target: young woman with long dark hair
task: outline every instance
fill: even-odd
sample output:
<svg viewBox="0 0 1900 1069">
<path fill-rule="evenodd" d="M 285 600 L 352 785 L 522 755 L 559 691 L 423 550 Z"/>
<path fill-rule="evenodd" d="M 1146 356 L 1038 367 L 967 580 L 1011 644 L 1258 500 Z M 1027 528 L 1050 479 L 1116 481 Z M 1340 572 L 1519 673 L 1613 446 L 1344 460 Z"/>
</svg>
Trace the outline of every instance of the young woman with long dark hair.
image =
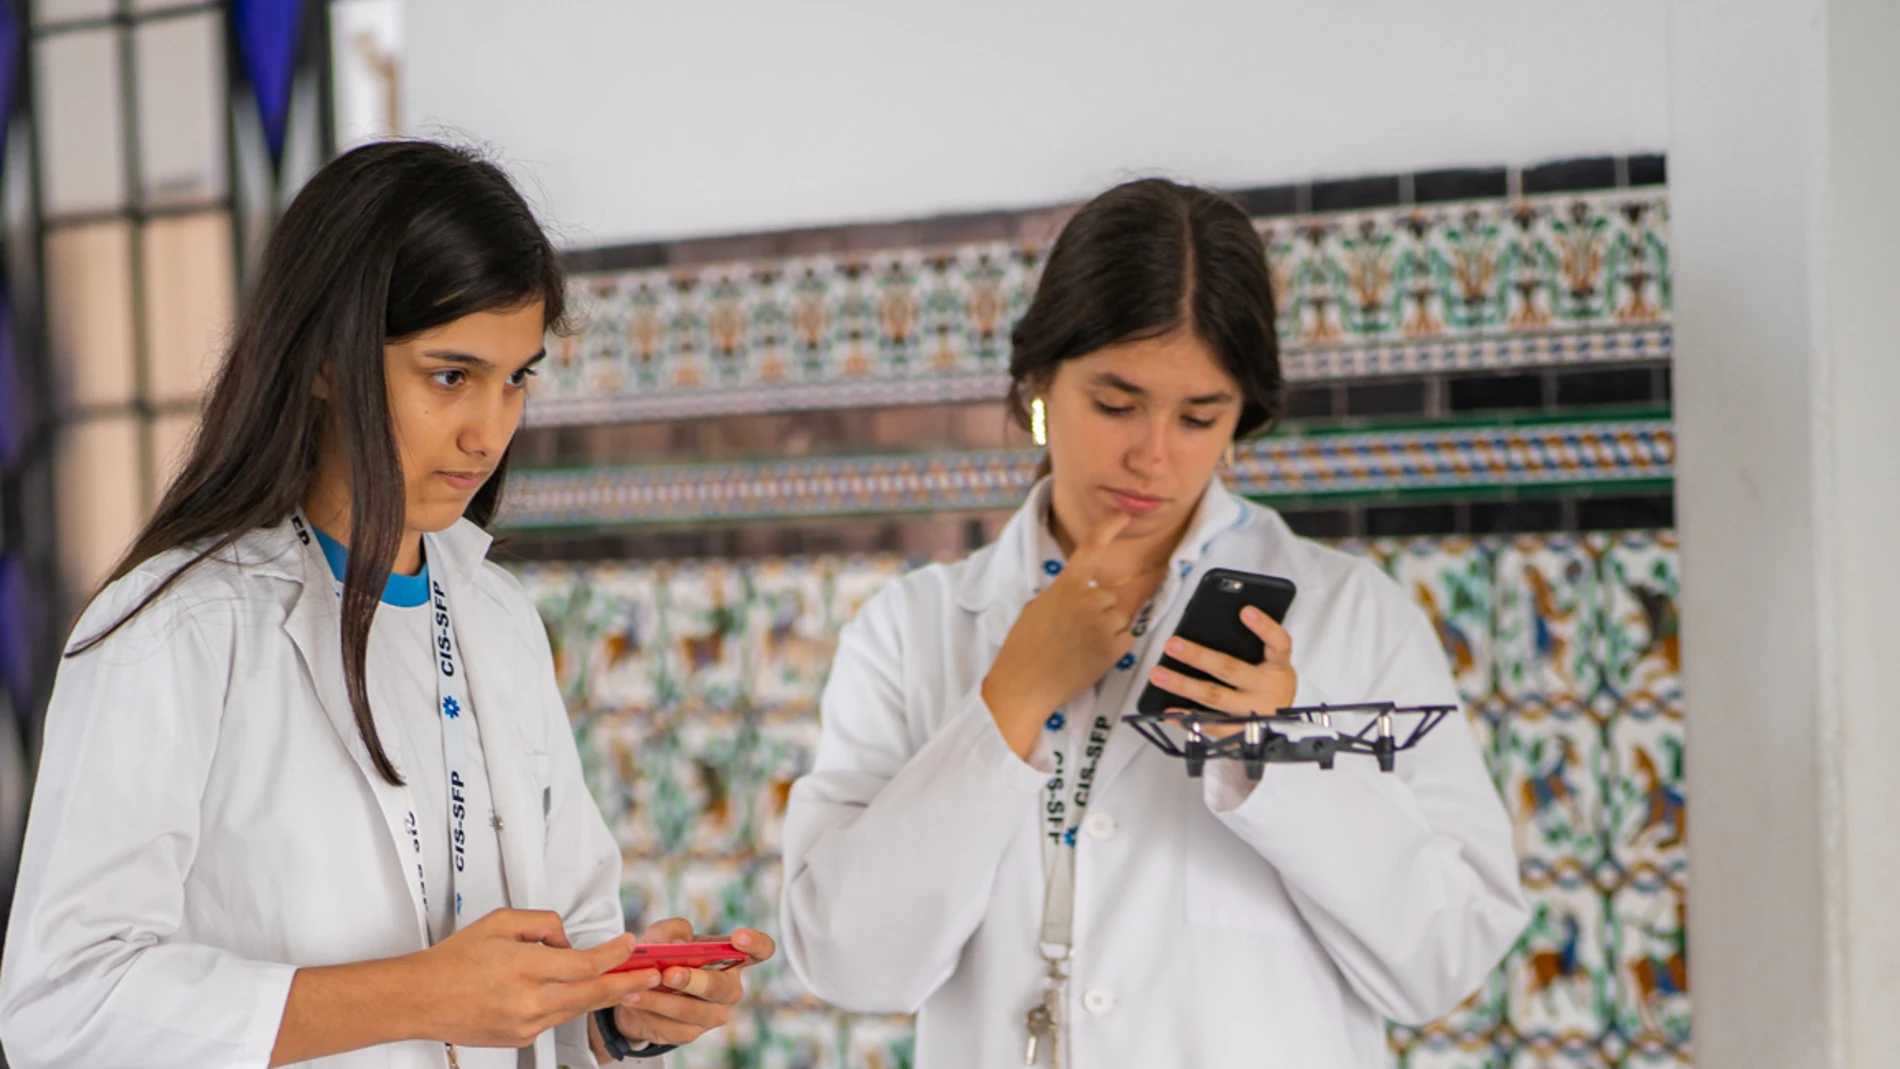
<svg viewBox="0 0 1900 1069">
<path fill-rule="evenodd" d="M 0 1037 L 13 1067 L 259 1067 L 317 1060 L 335 1067 L 573 1067 L 620 1055 L 650 1056 L 723 1023 L 741 993 L 741 971 L 609 972 L 630 954 L 619 898 L 620 853 L 585 787 L 540 620 L 515 579 L 485 559 L 510 448 L 546 331 L 562 321 L 564 282 L 553 250 L 529 208 L 500 170 L 466 152 L 423 141 L 361 147 L 325 166 L 295 199 L 272 235 L 188 460 L 106 586 L 79 620 L 53 695 L 0 983 Z M 769 937 L 743 929 L 732 938 L 756 963 L 774 951 Z M 684 920 L 649 928 L 645 942 L 692 938 Z"/>
</svg>

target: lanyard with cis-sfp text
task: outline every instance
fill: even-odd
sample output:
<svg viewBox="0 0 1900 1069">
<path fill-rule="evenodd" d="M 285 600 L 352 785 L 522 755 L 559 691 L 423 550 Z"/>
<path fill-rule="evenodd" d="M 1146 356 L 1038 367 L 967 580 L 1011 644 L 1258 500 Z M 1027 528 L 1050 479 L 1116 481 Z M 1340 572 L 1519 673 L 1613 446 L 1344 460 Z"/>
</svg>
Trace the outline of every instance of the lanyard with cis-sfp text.
<svg viewBox="0 0 1900 1069">
<path fill-rule="evenodd" d="M 1046 885 L 1039 949 L 1046 965 L 1042 1000 L 1030 1010 L 1025 1020 L 1028 1033 L 1025 1064 L 1036 1064 L 1041 1044 L 1048 1043 L 1052 1068 L 1061 1066 L 1060 1036 L 1073 937 L 1074 890 L 1077 834 L 1088 805 L 1097 769 L 1113 725 L 1110 717 L 1096 710 L 1118 707 L 1125 688 L 1111 687 L 1106 694 L 1098 685 L 1090 725 L 1075 762 L 1066 761 L 1061 746 L 1053 750 L 1054 771 L 1047 785 L 1043 805 Z M 1157 598 L 1148 600 L 1129 627 L 1137 641 L 1147 634 Z M 1065 769 L 1073 764 L 1076 768 L 1072 793 L 1065 798 Z"/>
<path fill-rule="evenodd" d="M 433 633 L 431 651 L 434 661 L 437 695 L 436 712 L 440 714 L 447 779 L 450 861 L 448 894 L 452 896 L 452 925 L 459 928 L 464 905 L 463 895 L 457 887 L 459 875 L 466 871 L 474 841 L 465 828 L 470 806 L 470 775 L 467 717 L 473 715 L 466 674 L 462 669 L 447 594 L 438 576 L 429 575 L 429 608 Z M 432 927 L 417 808 L 407 783 L 401 787 L 408 807 L 404 826 L 410 836 L 425 928 Z M 309 524 L 300 511 L 292 515 L 293 526 L 306 551 L 317 556 L 313 563 L 329 575 L 329 564 L 312 536 Z M 449 1064 L 456 1067 L 460 1062 L 452 1044 L 449 1048 Z M 431 933 L 431 943 L 439 941 L 450 933 Z M 342 583 L 334 582 L 336 597 L 342 598 Z"/>
<path fill-rule="evenodd" d="M 1035 1065 L 1042 1045 L 1047 1043 L 1052 1068 L 1061 1066 L 1060 1040 L 1067 987 L 1067 971 L 1073 938 L 1074 887 L 1077 827 L 1088 803 L 1090 790 L 1111 724 L 1104 715 L 1093 718 L 1087 742 L 1078 758 L 1086 761 L 1076 771 L 1072 806 L 1064 797 L 1065 756 L 1059 747 L 1053 752 L 1054 772 L 1049 782 L 1042 812 L 1048 825 L 1045 835 L 1046 887 L 1039 947 L 1046 966 L 1041 1000 L 1026 1014 L 1027 1045 L 1024 1064 Z"/>
</svg>

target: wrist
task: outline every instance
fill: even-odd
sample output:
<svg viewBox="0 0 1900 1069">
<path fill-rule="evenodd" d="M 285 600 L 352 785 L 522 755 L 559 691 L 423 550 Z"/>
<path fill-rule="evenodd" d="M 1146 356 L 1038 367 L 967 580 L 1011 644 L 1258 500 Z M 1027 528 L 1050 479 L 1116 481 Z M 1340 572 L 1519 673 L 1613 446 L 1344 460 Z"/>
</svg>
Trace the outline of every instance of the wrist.
<svg viewBox="0 0 1900 1069">
<path fill-rule="evenodd" d="M 1052 700 L 1043 694 L 1039 681 L 1020 680 L 1007 673 L 993 673 L 985 678 L 980 687 L 981 697 L 993 716 L 1001 722 L 1019 723 L 1040 726 L 1048 715 L 1063 703 L 1059 700 Z"/>
<path fill-rule="evenodd" d="M 594 1011 L 590 1016 L 593 1018 L 591 1031 L 600 1038 L 600 1049 L 614 1062 L 629 1058 L 641 1059 L 655 1057 L 675 1049 L 675 1045 L 664 1045 L 642 1035 L 623 1018 L 624 1007 L 618 1006 Z M 625 1016 L 630 1019 L 639 1015 L 629 1012 Z"/>
<path fill-rule="evenodd" d="M 980 689 L 980 697 L 1007 745 L 1018 757 L 1026 761 L 1033 750 L 1041 728 L 1054 704 L 1044 709 L 1036 695 L 1023 693 L 992 678 L 986 678 Z"/>
<path fill-rule="evenodd" d="M 635 1019 L 637 1015 L 630 1012 L 628 1007 L 616 1005 L 608 1009 L 614 1030 L 629 1044 L 637 1049 L 652 1042 L 648 1037 L 642 1034 Z"/>
<path fill-rule="evenodd" d="M 326 966 L 301 967 L 294 971 L 270 1057 L 270 1065 L 294 1064 L 408 1040 L 434 1038 L 442 1032 L 428 1012 L 427 987 L 408 959 L 394 958 Z"/>
<path fill-rule="evenodd" d="M 380 961 L 373 964 L 383 975 L 384 982 L 375 986 L 385 992 L 385 1005 L 392 1032 L 391 1041 L 441 1040 L 448 1030 L 438 1017 L 436 1001 L 429 996 L 437 988 L 430 978 L 431 969 L 427 950 Z"/>
</svg>

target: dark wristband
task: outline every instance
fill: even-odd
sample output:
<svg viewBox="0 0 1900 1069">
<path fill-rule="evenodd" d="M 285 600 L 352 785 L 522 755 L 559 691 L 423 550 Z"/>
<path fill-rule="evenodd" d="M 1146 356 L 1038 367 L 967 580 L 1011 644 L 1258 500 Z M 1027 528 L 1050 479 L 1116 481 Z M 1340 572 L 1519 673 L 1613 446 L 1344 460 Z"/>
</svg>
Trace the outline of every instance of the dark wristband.
<svg viewBox="0 0 1900 1069">
<path fill-rule="evenodd" d="M 611 1008 L 595 1010 L 594 1019 L 604 1047 L 615 1061 L 630 1058 L 640 1059 L 656 1057 L 676 1049 L 676 1046 L 651 1044 L 638 1049 L 619 1031 Z"/>
</svg>

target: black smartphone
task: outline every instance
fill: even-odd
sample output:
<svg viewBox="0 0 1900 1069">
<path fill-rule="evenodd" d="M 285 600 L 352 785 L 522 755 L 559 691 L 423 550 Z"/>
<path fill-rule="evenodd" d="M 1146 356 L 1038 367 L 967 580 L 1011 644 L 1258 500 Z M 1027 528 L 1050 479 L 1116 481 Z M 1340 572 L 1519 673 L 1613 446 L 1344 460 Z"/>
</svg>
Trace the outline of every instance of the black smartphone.
<svg viewBox="0 0 1900 1069">
<path fill-rule="evenodd" d="M 1296 595 L 1296 584 L 1285 578 L 1217 567 L 1203 575 L 1173 634 L 1248 663 L 1260 663 L 1264 653 L 1264 642 L 1239 619 L 1242 607 L 1251 606 L 1282 623 Z M 1210 710 L 1201 703 L 1159 688 L 1149 681 L 1138 699 L 1137 711 L 1142 714 L 1157 714 L 1172 710 Z M 1204 681 L 1212 679 L 1208 674 L 1164 654 L 1159 665 L 1173 672 Z"/>
</svg>

